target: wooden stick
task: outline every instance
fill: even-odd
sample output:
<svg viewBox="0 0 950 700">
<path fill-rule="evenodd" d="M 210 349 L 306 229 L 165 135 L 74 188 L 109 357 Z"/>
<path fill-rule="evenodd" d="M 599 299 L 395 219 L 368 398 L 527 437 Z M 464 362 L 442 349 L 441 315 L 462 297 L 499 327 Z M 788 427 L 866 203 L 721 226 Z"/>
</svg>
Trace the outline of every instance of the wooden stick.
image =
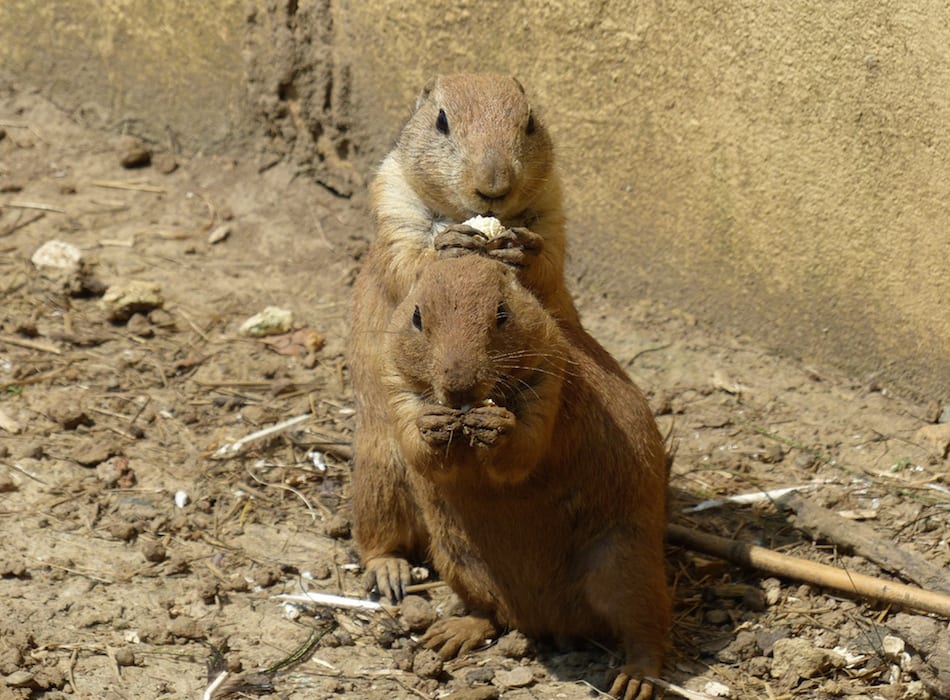
<svg viewBox="0 0 950 700">
<path fill-rule="evenodd" d="M 42 342 L 18 338 L 14 336 L 4 335 L 0 337 L 0 343 L 4 343 L 30 349 L 38 350 L 58 355 L 62 354 L 61 350 L 55 346 Z"/>
<path fill-rule="evenodd" d="M 680 525 L 668 524 L 667 535 L 670 542 L 741 565 L 857 595 L 937 614 L 950 620 L 950 596 L 842 569 L 778 553 L 766 548 L 699 532 Z"/>
<path fill-rule="evenodd" d="M 950 574 L 934 564 L 888 540 L 883 539 L 873 528 L 863 523 L 849 520 L 796 493 L 792 493 L 777 500 L 779 504 L 794 511 L 793 523 L 814 537 L 826 539 L 837 545 L 842 546 L 875 563 L 891 573 L 911 581 L 924 588 L 950 595 Z"/>
<path fill-rule="evenodd" d="M 138 191 L 162 194 L 166 192 L 165 188 L 160 187 L 144 183 L 127 181 L 103 180 L 93 180 L 90 184 L 97 187 L 115 189 Z"/>
</svg>

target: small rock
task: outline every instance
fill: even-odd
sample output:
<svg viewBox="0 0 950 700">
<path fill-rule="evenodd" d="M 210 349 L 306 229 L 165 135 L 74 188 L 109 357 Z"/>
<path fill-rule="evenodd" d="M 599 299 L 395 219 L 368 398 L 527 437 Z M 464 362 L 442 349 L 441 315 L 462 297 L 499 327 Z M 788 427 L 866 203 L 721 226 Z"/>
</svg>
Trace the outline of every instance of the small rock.
<svg viewBox="0 0 950 700">
<path fill-rule="evenodd" d="M 108 460 L 114 453 L 114 447 L 107 442 L 93 439 L 88 439 L 76 447 L 71 455 L 72 459 L 79 464 L 86 467 L 93 467 Z"/>
<path fill-rule="evenodd" d="M 458 690 L 445 697 L 445 700 L 496 700 L 499 696 L 499 690 L 493 686 L 483 686 L 481 687 Z"/>
<path fill-rule="evenodd" d="M 110 535 L 115 538 L 122 541 L 128 542 L 134 539 L 138 533 L 137 527 L 130 523 L 120 522 L 112 524 L 109 528 Z"/>
<path fill-rule="evenodd" d="M 129 467 L 129 461 L 127 457 L 121 456 L 116 456 L 101 462 L 96 466 L 96 476 L 106 487 L 118 487 L 127 488 L 135 484 L 135 480 L 134 474 Z"/>
<path fill-rule="evenodd" d="M 412 671 L 413 659 L 413 652 L 408 648 L 400 648 L 392 651 L 392 657 L 395 668 L 401 671 L 409 672 Z"/>
<path fill-rule="evenodd" d="M 748 610 L 756 612 L 760 612 L 765 610 L 767 601 L 766 594 L 760 590 L 750 586 L 744 592 L 742 598 L 742 605 Z"/>
<path fill-rule="evenodd" d="M 814 455 L 807 453 L 799 453 L 793 461 L 796 467 L 807 470 L 815 466 L 816 462 L 816 459 Z"/>
<path fill-rule="evenodd" d="M 331 517 L 324 527 L 324 531 L 326 535 L 335 539 L 345 539 L 350 536 L 351 528 L 350 520 L 345 515 L 337 513 Z"/>
<path fill-rule="evenodd" d="M 950 423 L 950 405 L 942 407 L 941 413 L 937 419 L 937 422 L 941 424 L 946 424 Z"/>
<path fill-rule="evenodd" d="M 82 254 L 79 248 L 73 244 L 57 240 L 51 240 L 46 242 L 37 249 L 31 258 L 31 262 L 40 270 L 49 269 L 70 274 L 78 273 L 81 267 Z"/>
<path fill-rule="evenodd" d="M 120 140 L 119 147 L 119 161 L 122 167 L 129 169 L 146 167 L 151 163 L 151 152 L 139 139 L 128 136 Z"/>
<path fill-rule="evenodd" d="M 47 414 L 50 419 L 57 423 L 65 430 L 76 430 L 80 425 L 89 426 L 93 425 L 93 422 L 81 407 L 77 401 L 64 400 L 64 396 L 48 404 Z"/>
<path fill-rule="evenodd" d="M 227 239 L 231 232 L 231 224 L 225 223 L 211 231 L 211 232 L 208 236 L 208 243 L 212 245 L 219 243 Z"/>
<path fill-rule="evenodd" d="M 0 578 L 24 578 L 28 576 L 28 571 L 23 561 L 18 559 L 8 560 L 0 559 Z"/>
<path fill-rule="evenodd" d="M 133 650 L 129 647 L 122 647 L 114 651 L 114 657 L 117 665 L 125 667 L 130 666 L 134 666 L 136 663 L 136 659 Z"/>
<path fill-rule="evenodd" d="M 520 666 L 508 671 L 501 671 L 495 674 L 495 682 L 503 688 L 516 688 L 525 687 L 531 685 L 535 680 L 532 672 L 528 667 Z"/>
<path fill-rule="evenodd" d="M 530 652 L 531 646 L 530 640 L 521 632 L 515 630 L 506 634 L 499 639 L 497 645 L 499 652 L 507 658 L 520 659 L 524 657 Z"/>
<path fill-rule="evenodd" d="M 936 451 L 941 457 L 946 458 L 950 452 L 950 423 L 939 423 L 932 425 L 927 425 L 919 429 L 915 434 L 914 439 L 925 444 Z"/>
<path fill-rule="evenodd" d="M 770 444 L 770 445 L 763 447 L 754 454 L 755 458 L 764 463 L 769 464 L 774 464 L 782 462 L 784 458 L 784 451 L 780 445 L 774 444 Z"/>
<path fill-rule="evenodd" d="M 127 326 L 129 332 L 141 338 L 150 338 L 154 336 L 154 329 L 146 316 L 141 313 L 135 313 L 128 319 Z"/>
<path fill-rule="evenodd" d="M 429 601 L 417 595 L 407 595 L 400 604 L 400 615 L 403 622 L 411 631 L 422 631 L 427 629 L 437 620 L 437 614 L 435 609 Z"/>
<path fill-rule="evenodd" d="M 110 321 L 119 322 L 125 322 L 135 313 L 147 313 L 156 308 L 163 306 L 164 302 L 160 285 L 150 282 L 132 280 L 125 283 L 109 286 L 98 305 L 106 312 Z"/>
<path fill-rule="evenodd" d="M 765 603 L 769 606 L 774 606 L 780 600 L 782 591 L 780 582 L 777 579 L 771 578 L 763 581 Z"/>
<path fill-rule="evenodd" d="M 170 621 L 167 626 L 168 631 L 172 636 L 188 639 L 199 639 L 204 637 L 205 635 L 197 620 L 187 616 L 180 616 Z"/>
<path fill-rule="evenodd" d="M 5 472 L 0 474 L 0 493 L 10 493 L 17 490 L 18 486 L 11 475 Z"/>
<path fill-rule="evenodd" d="M 703 687 L 703 693 L 711 697 L 732 698 L 732 691 L 728 686 L 716 681 L 708 681 Z"/>
<path fill-rule="evenodd" d="M 771 674 L 774 678 L 787 678 L 795 682 L 801 679 L 813 678 L 824 674 L 832 669 L 844 666 L 846 660 L 836 652 L 815 647 L 809 640 L 801 638 L 786 638 L 777 640 L 773 647 L 773 658 Z"/>
<path fill-rule="evenodd" d="M 941 626 L 936 620 L 923 616 L 900 612 L 893 616 L 887 625 L 903 639 L 918 651 L 925 652 L 933 646 L 941 634 Z"/>
<path fill-rule="evenodd" d="M 412 664 L 412 671 L 418 676 L 422 678 L 436 678 L 442 674 L 443 670 L 443 662 L 440 656 L 434 651 L 430 649 L 424 649 L 415 655 Z"/>
<path fill-rule="evenodd" d="M 268 567 L 263 569 L 256 571 L 253 576 L 254 585 L 263 588 L 268 588 L 274 585 L 281 580 L 281 572 L 279 568 L 275 567 Z"/>
<path fill-rule="evenodd" d="M 890 635 L 885 635 L 882 641 L 882 649 L 887 659 L 892 660 L 899 660 L 900 656 L 904 653 L 905 647 L 905 642 L 898 637 Z"/>
<path fill-rule="evenodd" d="M 159 541 L 151 540 L 144 543 L 142 547 L 143 555 L 147 561 L 154 563 L 159 563 L 165 560 L 167 556 L 165 546 Z"/>
<path fill-rule="evenodd" d="M 174 500 L 177 508 L 182 509 L 186 507 L 191 501 L 189 494 L 183 490 L 177 490 L 174 496 Z"/>
<path fill-rule="evenodd" d="M 153 154 L 151 160 L 153 168 L 161 174 L 172 174 L 178 167 L 178 163 L 175 157 L 171 153 L 163 152 L 164 153 Z"/>
<path fill-rule="evenodd" d="M 720 609 L 707 610 L 703 618 L 709 623 L 715 625 L 723 624 L 731 620 L 729 613 L 727 611 Z"/>
<path fill-rule="evenodd" d="M 26 688 L 34 685 L 34 676 L 31 672 L 24 670 L 18 670 L 5 677 L 3 682 L 7 686 L 13 688 Z"/>
<path fill-rule="evenodd" d="M 935 400 L 930 400 L 924 410 L 924 419 L 926 423 L 936 423 L 940 422 L 940 418 L 942 411 L 941 405 Z"/>
<path fill-rule="evenodd" d="M 289 332 L 293 322 L 293 316 L 290 310 L 269 306 L 259 313 L 246 320 L 239 329 L 239 334 L 251 337 L 262 337 Z"/>
<path fill-rule="evenodd" d="M 494 670 L 488 667 L 481 667 L 472 670 L 466 674 L 465 679 L 470 685 L 485 684 L 491 683 L 495 674 Z"/>
<path fill-rule="evenodd" d="M 765 654 L 771 654 L 774 646 L 777 641 L 787 638 L 791 630 L 787 627 L 779 627 L 772 629 L 763 629 L 756 632 L 755 637 L 756 644 L 761 651 Z"/>
</svg>

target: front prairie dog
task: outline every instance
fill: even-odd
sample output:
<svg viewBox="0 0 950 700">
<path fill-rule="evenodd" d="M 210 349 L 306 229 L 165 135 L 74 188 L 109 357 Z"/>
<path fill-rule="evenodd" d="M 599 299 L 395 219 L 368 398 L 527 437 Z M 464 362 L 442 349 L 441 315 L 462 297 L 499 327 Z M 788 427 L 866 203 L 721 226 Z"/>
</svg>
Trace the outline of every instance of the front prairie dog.
<svg viewBox="0 0 950 700">
<path fill-rule="evenodd" d="M 664 562 L 667 479 L 664 445 L 645 398 L 590 335 L 577 326 L 563 327 L 519 284 L 512 269 L 485 256 L 471 256 L 433 261 L 395 312 L 384 339 L 386 409 L 395 427 L 399 456 L 408 468 L 408 491 L 420 510 L 432 563 L 473 614 L 439 621 L 422 640 L 447 658 L 477 646 L 506 626 L 536 636 L 576 636 L 620 641 L 627 658 L 609 692 L 616 698 L 644 700 L 653 696 L 653 685 L 642 678 L 659 675 L 668 638 L 671 614 Z"/>
<path fill-rule="evenodd" d="M 566 324 L 578 324 L 577 314 L 563 279 L 565 239 L 560 186 L 554 167 L 552 143 L 542 121 L 529 103 L 521 84 L 511 77 L 496 75 L 454 75 L 435 78 L 425 86 L 394 150 L 383 161 L 371 191 L 377 234 L 355 285 L 349 360 L 357 410 L 353 491 L 355 536 L 367 569 L 367 585 L 378 587 L 384 595 L 398 600 L 409 581 L 407 558 L 424 558 L 429 541 L 412 494 L 408 491 L 405 465 L 401 461 L 381 385 L 383 367 L 381 346 L 393 311 L 405 297 L 421 271 L 439 256 L 438 246 L 445 242 L 476 248 L 485 241 L 461 223 L 476 215 L 497 217 L 508 230 L 509 236 L 493 239 L 490 254 L 517 266 L 519 279 L 557 319 Z M 498 248 L 499 243 L 515 243 L 511 248 Z"/>
</svg>

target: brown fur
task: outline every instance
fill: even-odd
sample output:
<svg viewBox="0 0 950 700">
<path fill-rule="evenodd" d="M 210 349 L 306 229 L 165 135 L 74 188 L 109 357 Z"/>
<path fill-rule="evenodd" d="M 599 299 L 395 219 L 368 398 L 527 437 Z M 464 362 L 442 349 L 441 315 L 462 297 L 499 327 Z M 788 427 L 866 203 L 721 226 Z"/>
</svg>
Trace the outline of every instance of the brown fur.
<svg viewBox="0 0 950 700">
<path fill-rule="evenodd" d="M 395 149 L 384 159 L 372 190 L 377 235 L 355 286 L 350 359 L 357 410 L 353 501 L 356 538 L 367 566 L 369 584 L 378 586 L 385 595 L 399 598 L 410 574 L 405 559 L 423 557 L 429 538 L 420 518 L 418 505 L 406 486 L 406 469 L 396 443 L 380 378 L 383 370 L 380 349 L 393 310 L 403 300 L 420 272 L 436 258 L 435 237 L 474 215 L 492 213 L 508 228 L 525 227 L 540 240 L 540 251 L 525 257 L 518 277 L 559 320 L 574 324 L 578 317 L 563 281 L 564 239 L 560 185 L 553 167 L 552 145 L 543 124 L 528 101 L 520 84 L 510 77 L 495 75 L 456 75 L 436 78 L 425 87 Z M 447 135 L 436 127 L 440 109 L 446 114 Z"/>
<path fill-rule="evenodd" d="M 464 600 L 476 616 L 443 620 L 431 629 L 423 641 L 448 656 L 478 645 L 496 625 L 516 627 L 531 635 L 573 635 L 620 640 L 628 658 L 610 692 L 618 698 L 651 698 L 652 685 L 639 679 L 660 672 L 670 624 L 670 604 L 663 559 L 667 485 L 664 445 L 645 399 L 599 345 L 577 325 L 562 326 L 518 282 L 513 270 L 498 262 L 474 255 L 432 262 L 394 314 L 383 343 L 385 410 L 395 426 L 399 453 L 408 468 L 408 485 L 430 542 L 430 556 L 440 574 Z"/>
</svg>

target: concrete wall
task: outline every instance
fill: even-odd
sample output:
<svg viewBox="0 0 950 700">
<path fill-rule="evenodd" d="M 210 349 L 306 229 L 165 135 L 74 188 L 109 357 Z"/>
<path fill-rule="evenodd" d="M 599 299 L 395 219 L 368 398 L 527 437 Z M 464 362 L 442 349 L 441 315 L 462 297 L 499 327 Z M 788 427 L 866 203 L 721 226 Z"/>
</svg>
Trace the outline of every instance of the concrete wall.
<svg viewBox="0 0 950 700">
<path fill-rule="evenodd" d="M 0 69 L 18 81 L 37 87 L 81 121 L 105 128 L 130 131 L 172 148 L 179 145 L 190 151 L 213 150 L 234 142 L 237 135 L 250 133 L 253 115 L 247 110 L 245 66 L 241 58 L 245 30 L 245 3 L 241 0 L 210 0 L 203 2 L 177 2 L 173 0 L 56 0 L 48 3 L 31 0 L 1 0 L 0 5 Z"/>
<path fill-rule="evenodd" d="M 353 69 L 367 102 L 380 105 L 386 131 L 401 119 L 415 89 L 429 72 L 477 69 L 507 70 L 518 74 L 543 103 L 559 149 L 569 205 L 574 269 L 585 285 L 596 285 L 621 299 L 647 296 L 690 310 L 705 321 L 746 334 L 789 355 L 841 366 L 863 379 L 872 376 L 922 397 L 950 397 L 950 82 L 950 6 L 937 2 L 867 1 L 794 3 L 773 0 L 684 2 L 644 1 L 512 3 L 492 0 L 405 11 L 397 1 L 376 1 L 369 7 L 353 3 L 350 28 L 357 47 L 373 47 L 353 56 Z"/>
<path fill-rule="evenodd" d="M 582 284 L 611 293 L 619 301 L 644 296 L 689 310 L 705 321 L 752 337 L 787 354 L 838 366 L 921 397 L 950 400 L 950 108 L 950 6 L 933 0 L 790 3 L 776 0 L 688 1 L 572 0 L 409 3 L 302 0 L 203 3 L 119 2 L 6 0 L 0 4 L 0 59 L 66 102 L 72 88 L 106 84 L 111 114 L 124 116 L 133 108 L 151 123 L 175 124 L 190 144 L 226 143 L 220 133 L 236 133 L 254 121 L 283 157 L 316 161 L 315 176 L 347 195 L 392 142 L 423 80 L 437 72 L 490 69 L 516 73 L 538 98 L 558 145 L 571 219 L 572 271 Z M 166 98 L 149 101 L 158 85 Z M 10 31 L 11 21 L 30 32 Z"/>
</svg>

